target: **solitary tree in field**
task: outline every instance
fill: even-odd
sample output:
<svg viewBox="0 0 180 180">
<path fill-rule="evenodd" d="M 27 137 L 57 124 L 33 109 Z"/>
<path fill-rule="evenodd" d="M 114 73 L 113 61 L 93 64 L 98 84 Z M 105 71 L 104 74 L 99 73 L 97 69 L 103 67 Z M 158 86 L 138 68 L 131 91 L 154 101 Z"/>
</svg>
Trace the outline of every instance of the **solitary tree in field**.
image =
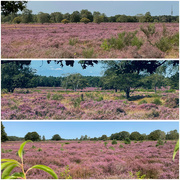
<svg viewBox="0 0 180 180">
<path fill-rule="evenodd" d="M 29 132 L 25 135 L 24 139 L 27 141 L 28 140 L 36 141 L 40 141 L 41 140 L 40 135 L 36 132 Z"/>
<path fill-rule="evenodd" d="M 53 140 L 57 141 L 62 140 L 59 134 L 55 134 L 55 136 L 54 134 L 51 140 Z"/>
</svg>

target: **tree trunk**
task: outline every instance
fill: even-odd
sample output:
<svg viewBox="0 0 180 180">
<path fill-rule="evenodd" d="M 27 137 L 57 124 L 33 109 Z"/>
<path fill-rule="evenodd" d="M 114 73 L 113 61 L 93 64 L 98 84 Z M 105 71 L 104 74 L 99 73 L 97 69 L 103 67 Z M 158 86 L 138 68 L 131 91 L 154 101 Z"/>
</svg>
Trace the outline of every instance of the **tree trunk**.
<svg viewBox="0 0 180 180">
<path fill-rule="evenodd" d="M 155 94 L 156 92 L 156 85 L 155 87 Z"/>
<path fill-rule="evenodd" d="M 128 89 L 127 87 L 125 91 L 126 95 L 126 99 L 127 99 L 131 96 L 129 96 L 130 90 L 129 86 Z"/>
<path fill-rule="evenodd" d="M 115 88 L 115 92 L 117 92 L 117 88 Z"/>
</svg>

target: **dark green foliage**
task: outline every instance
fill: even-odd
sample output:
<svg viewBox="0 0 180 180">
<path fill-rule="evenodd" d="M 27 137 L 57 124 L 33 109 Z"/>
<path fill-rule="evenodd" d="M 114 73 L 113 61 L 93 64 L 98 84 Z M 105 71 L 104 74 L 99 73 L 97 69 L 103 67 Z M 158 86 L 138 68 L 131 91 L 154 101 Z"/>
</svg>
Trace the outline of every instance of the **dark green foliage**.
<svg viewBox="0 0 180 180">
<path fill-rule="evenodd" d="M 40 135 L 36 132 L 28 132 L 25 136 L 24 138 L 26 142 L 28 140 L 35 141 L 40 141 L 41 140 Z"/>
<path fill-rule="evenodd" d="M 179 139 L 179 132 L 178 134 L 177 130 L 175 130 L 168 132 L 166 135 L 166 140 L 170 140 Z"/>
<path fill-rule="evenodd" d="M 22 21 L 21 17 L 17 16 L 19 17 L 15 17 L 12 22 L 16 24 L 20 24 Z"/>
<path fill-rule="evenodd" d="M 117 141 L 115 139 L 112 141 L 112 145 L 117 144 Z"/>
<path fill-rule="evenodd" d="M 40 147 L 38 150 L 39 152 L 43 150 L 41 149 Z"/>
<path fill-rule="evenodd" d="M 124 147 L 121 143 L 119 146 L 119 148 L 123 148 Z"/>
<path fill-rule="evenodd" d="M 51 140 L 53 140 L 57 141 L 62 140 L 59 134 L 55 134 L 52 138 Z"/>
<path fill-rule="evenodd" d="M 114 140 L 126 140 L 124 139 L 129 138 L 130 135 L 129 132 L 125 131 L 121 131 L 121 132 L 113 134 L 111 134 L 110 139 L 112 140 L 116 139 Z"/>
<path fill-rule="evenodd" d="M 148 37 L 146 38 L 151 38 L 149 37 L 156 33 L 156 29 L 154 24 L 150 24 L 146 27 L 142 26 L 140 26 L 141 31 L 145 33 L 144 34 Z"/>
<path fill-rule="evenodd" d="M 47 23 L 51 22 L 50 21 L 50 15 L 47 13 L 39 12 L 37 16 L 37 18 L 38 22 L 42 24 Z"/>
<path fill-rule="evenodd" d="M 131 133 L 129 138 L 132 140 L 136 140 L 136 141 L 140 140 L 141 136 L 142 135 L 138 132 L 136 131 Z"/>
<path fill-rule="evenodd" d="M 104 50 L 108 50 L 112 48 L 117 49 L 121 49 L 127 46 L 137 46 L 138 50 L 142 45 L 143 43 L 144 42 L 136 37 L 137 31 L 133 32 L 125 32 L 119 33 L 117 38 L 112 37 L 112 38 L 105 40 L 101 46 Z"/>
<path fill-rule="evenodd" d="M 124 142 L 126 144 L 131 144 L 131 140 L 128 138 L 126 138 Z"/>
<path fill-rule="evenodd" d="M 8 140 L 8 137 L 5 131 L 5 128 L 3 124 L 2 123 L 1 121 L 1 142 L 4 142 Z"/>
<path fill-rule="evenodd" d="M 165 102 L 165 105 L 170 108 L 178 108 L 179 106 L 179 98 L 175 97 L 168 97 Z"/>
<path fill-rule="evenodd" d="M 148 140 L 154 140 L 163 139 L 161 140 L 165 139 L 166 135 L 164 131 L 158 130 L 156 130 L 152 132 L 148 135 Z"/>
<path fill-rule="evenodd" d="M 108 140 L 108 139 L 107 135 L 102 135 L 99 139 L 99 140 L 103 140 L 104 141 Z"/>
<path fill-rule="evenodd" d="M 7 89 L 9 93 L 10 92 L 13 92 L 15 88 L 25 88 L 36 87 L 36 78 L 33 72 L 34 71 L 27 66 L 29 65 L 28 62 L 30 61 L 23 63 L 25 62 L 20 63 L 17 61 L 12 61 L 14 62 L 6 63 L 2 63 L 1 68 L 1 88 L 3 89 Z"/>
<path fill-rule="evenodd" d="M 162 105 L 162 103 L 160 99 L 159 98 L 155 98 L 153 102 L 151 103 L 158 105 Z"/>
<path fill-rule="evenodd" d="M 138 104 L 140 105 L 143 104 L 147 104 L 147 101 L 146 100 L 142 100 L 141 101 L 140 100 Z"/>
<path fill-rule="evenodd" d="M 1 1 L 1 11 L 3 15 L 7 15 L 12 13 L 16 13 L 20 10 L 22 11 L 26 6 L 27 1 Z"/>
<path fill-rule="evenodd" d="M 164 145 L 164 142 L 160 139 L 158 139 L 156 146 L 156 147 L 160 145 Z"/>
</svg>

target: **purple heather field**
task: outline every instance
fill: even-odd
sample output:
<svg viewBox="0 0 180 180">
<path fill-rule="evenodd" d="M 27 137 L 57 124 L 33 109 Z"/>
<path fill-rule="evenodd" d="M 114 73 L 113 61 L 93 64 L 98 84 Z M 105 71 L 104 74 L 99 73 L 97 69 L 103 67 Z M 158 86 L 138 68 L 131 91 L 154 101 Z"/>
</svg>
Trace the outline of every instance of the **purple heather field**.
<svg viewBox="0 0 180 180">
<path fill-rule="evenodd" d="M 60 173 L 65 171 L 65 167 L 69 165 L 69 174 L 72 178 L 77 179 L 138 179 L 136 173 L 140 171 L 140 176 L 145 175 L 145 179 L 179 179 L 179 154 L 178 152 L 173 162 L 172 158 L 173 152 L 176 141 L 168 141 L 156 148 L 156 141 L 132 142 L 129 144 L 124 144 L 124 142 L 118 141 L 118 143 L 114 145 L 111 144 L 111 141 L 107 141 L 107 145 L 105 147 L 104 141 L 50 141 L 39 142 L 27 143 L 24 149 L 24 164 L 25 170 L 34 165 L 41 164 L 51 167 L 55 171 L 59 178 L 61 178 Z M 4 153 L 1 153 L 1 158 L 5 158 L 19 160 L 19 158 L 16 154 L 22 142 L 6 142 L 1 144 Z M 27 179 L 51 179 L 52 177 L 45 172 L 33 169 L 27 173 Z M 12 171 L 17 172 L 16 168 Z M 132 175 L 129 175 L 131 171 Z"/>
<path fill-rule="evenodd" d="M 179 32 L 179 23 L 164 23 L 166 30 L 163 30 L 163 23 L 155 23 L 156 32 L 147 39 L 144 33 L 139 29 L 142 24 L 145 28 L 149 23 L 103 23 L 99 24 L 91 23 L 86 24 L 82 23 L 74 23 L 64 24 L 60 23 L 58 24 L 1 24 L 1 54 L 2 58 L 178 58 L 179 54 L 178 47 L 173 48 L 172 50 L 164 51 L 163 52 L 154 45 L 157 42 L 162 38 L 165 31 L 168 36 L 172 36 Z M 118 33 L 127 32 L 132 32 L 137 31 L 137 37 L 142 40 L 143 44 L 139 49 L 135 46 L 127 46 L 120 50 L 111 48 L 110 50 L 107 50 L 105 44 L 104 49 L 101 46 L 105 39 L 113 37 L 117 37 Z"/>
<path fill-rule="evenodd" d="M 61 88 L 40 88 L 24 89 L 17 89 L 12 93 L 1 93 L 1 120 L 8 120 L 14 119 L 21 120 L 19 119 L 29 120 L 42 120 L 46 119 L 63 120 L 67 119 L 71 120 L 73 119 L 78 120 L 136 120 L 140 119 L 147 120 L 179 120 L 179 91 L 177 90 L 174 92 L 167 92 L 167 89 L 158 90 L 158 93 L 151 92 L 135 91 L 132 96 L 132 99 L 130 100 L 125 99 L 123 92 L 105 91 L 99 89 L 93 88 L 89 88 L 75 92 L 73 91 L 66 91 Z"/>
</svg>

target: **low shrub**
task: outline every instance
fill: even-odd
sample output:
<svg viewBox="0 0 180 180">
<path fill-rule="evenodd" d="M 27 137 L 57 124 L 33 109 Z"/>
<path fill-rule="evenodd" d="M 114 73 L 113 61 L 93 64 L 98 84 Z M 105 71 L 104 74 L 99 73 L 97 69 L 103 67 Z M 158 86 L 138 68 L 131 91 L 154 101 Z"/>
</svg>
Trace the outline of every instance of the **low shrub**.
<svg viewBox="0 0 180 180">
<path fill-rule="evenodd" d="M 93 58 L 94 57 L 93 53 L 94 55 L 94 48 L 90 48 L 92 49 L 87 49 L 83 50 L 83 52 L 82 53 L 84 58 Z"/>
<path fill-rule="evenodd" d="M 119 148 L 123 148 L 124 147 L 121 143 L 119 146 Z"/>
<path fill-rule="evenodd" d="M 69 39 L 69 45 L 74 46 L 77 42 L 78 44 L 79 39 L 78 41 L 78 38 L 71 38 L 73 39 Z"/>
<path fill-rule="evenodd" d="M 151 103 L 158 105 L 162 105 L 162 103 L 160 99 L 159 98 L 155 98 L 153 102 Z"/>
<path fill-rule="evenodd" d="M 145 104 L 147 104 L 147 101 L 146 100 L 142 100 L 140 101 L 139 101 L 138 105 Z"/>
<path fill-rule="evenodd" d="M 115 139 L 112 141 L 112 145 L 117 144 L 117 141 Z"/>
<path fill-rule="evenodd" d="M 114 150 L 115 150 L 115 148 L 111 146 L 110 145 L 109 149 Z"/>
<path fill-rule="evenodd" d="M 131 144 L 131 140 L 128 138 L 126 138 L 124 142 L 126 144 Z"/>
</svg>

